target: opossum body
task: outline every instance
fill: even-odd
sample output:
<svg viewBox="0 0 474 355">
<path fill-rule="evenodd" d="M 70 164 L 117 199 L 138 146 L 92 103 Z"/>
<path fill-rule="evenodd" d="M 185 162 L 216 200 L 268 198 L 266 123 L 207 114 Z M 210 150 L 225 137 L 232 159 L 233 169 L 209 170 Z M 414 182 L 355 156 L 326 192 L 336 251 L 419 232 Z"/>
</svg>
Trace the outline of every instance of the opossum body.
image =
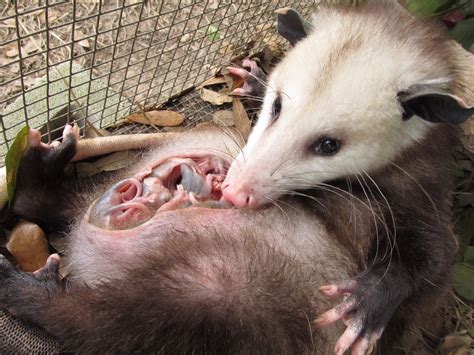
<svg viewBox="0 0 474 355">
<path fill-rule="evenodd" d="M 318 317 L 314 323 L 321 326 L 343 319 L 348 327 L 337 343 L 335 351 L 340 354 L 350 347 L 357 353 L 367 351 L 377 340 L 397 308 L 416 309 L 424 297 L 446 289 L 455 253 L 455 240 L 449 228 L 450 216 L 448 197 L 452 184 L 449 170 L 452 133 L 449 123 L 461 123 L 474 113 L 473 107 L 451 92 L 458 75 L 463 75 L 454 63 L 448 39 L 436 28 L 419 22 L 394 1 L 369 1 L 357 8 L 321 6 L 311 26 L 304 26 L 302 20 L 291 10 L 279 13 L 294 30 L 280 30 L 295 46 L 269 76 L 261 113 L 247 144 L 232 165 L 223 186 L 223 197 L 240 207 L 257 207 L 275 201 L 286 193 L 307 196 L 308 204 L 314 204 L 314 213 L 329 225 L 341 219 L 333 229 L 334 235 L 346 242 L 351 240 L 367 258 L 364 272 L 353 279 L 324 287 L 320 290 L 329 297 L 350 296 L 341 304 Z"/>
<path fill-rule="evenodd" d="M 368 229 L 371 223 L 355 216 L 339 215 L 330 223 L 313 215 L 312 208 L 289 196 L 280 207 L 271 206 L 258 210 L 225 208 L 219 192 L 221 175 L 236 154 L 235 138 L 213 129 L 194 131 L 168 139 L 159 149 L 146 155 L 133 169 L 104 187 L 89 186 L 84 196 L 80 196 L 62 179 L 61 170 L 76 153 L 76 136 L 72 133 L 66 134 L 62 144 L 54 147 L 30 147 L 20 166 L 13 209 L 17 214 L 46 226 L 53 221 L 60 226 L 69 220 L 70 227 L 66 257 L 70 273 L 65 281 L 58 276 L 58 257 L 53 255 L 43 269 L 31 274 L 19 271 L 0 259 L 0 307 L 23 319 L 43 327 L 64 344 L 64 350 L 82 353 L 150 352 L 212 354 L 329 353 L 340 332 L 340 328 L 317 329 L 309 322 L 330 305 L 317 289 L 331 280 L 343 280 L 358 273 L 366 257 L 357 240 L 346 241 L 347 233 L 337 237 L 353 216 L 357 218 L 360 230 Z M 399 309 L 385 332 L 383 352 L 390 352 L 394 343 L 413 324 L 412 319 L 422 312 L 416 308 L 411 314 Z M 27 203 L 36 200 L 43 197 L 43 205 L 61 208 L 45 211 L 41 204 Z M 56 167 L 56 177 L 40 166 Z M 334 199 L 334 204 L 341 206 L 346 201 Z M 429 300 L 431 312 L 437 302 Z"/>
<path fill-rule="evenodd" d="M 4 261 L 0 261 L 0 306 L 17 316 L 41 326 L 65 344 L 65 350 L 81 353 L 153 352 L 175 353 L 232 354 L 329 352 L 338 331 L 315 331 L 307 321 L 330 304 L 316 290 L 331 278 L 348 277 L 357 267 L 353 256 L 335 240 L 329 238 L 323 225 L 298 206 L 283 212 L 275 208 L 252 211 L 224 208 L 220 201 L 220 185 L 222 177 L 237 149 L 235 138 L 216 129 L 194 131 L 168 139 L 158 150 L 151 152 L 131 171 L 108 186 L 89 186 L 89 192 L 81 197 L 65 183 L 61 170 L 76 153 L 76 136 L 70 131 L 60 145 L 52 147 L 38 146 L 30 147 L 20 166 L 14 208 L 16 214 L 44 225 L 61 226 L 68 219 L 72 230 L 68 233 L 67 262 L 71 275 L 64 281 L 58 277 L 58 258 L 52 255 L 44 269 L 31 274 L 18 271 Z M 43 206 L 58 206 L 47 211 Z"/>
</svg>

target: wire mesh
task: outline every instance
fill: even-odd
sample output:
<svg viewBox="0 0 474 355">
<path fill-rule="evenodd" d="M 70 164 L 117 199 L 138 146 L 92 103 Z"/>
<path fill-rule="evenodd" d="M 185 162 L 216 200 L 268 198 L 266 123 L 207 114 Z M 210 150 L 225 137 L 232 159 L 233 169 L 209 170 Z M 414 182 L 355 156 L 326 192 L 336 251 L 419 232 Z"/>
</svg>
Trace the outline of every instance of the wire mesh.
<svg viewBox="0 0 474 355">
<path fill-rule="evenodd" d="M 71 117 L 75 113 L 97 128 L 109 127 L 130 113 L 157 107 L 179 94 L 213 76 L 217 68 L 230 63 L 232 58 L 261 50 L 270 39 L 275 39 L 275 9 L 289 6 L 306 15 L 314 9 L 316 1 L 261 0 L 257 1 L 211 1 L 83 0 L 25 0 L 1 3 L 0 8 L 0 90 L 1 133 L 0 138 L 0 157 L 2 161 L 17 132 L 26 124 L 34 128 L 41 128 L 46 141 L 55 139 L 65 123 L 58 120 L 58 113 L 65 109 Z M 204 113 L 212 109 L 191 93 L 190 98 L 179 102 L 178 109 L 188 117 L 194 109 Z"/>
</svg>

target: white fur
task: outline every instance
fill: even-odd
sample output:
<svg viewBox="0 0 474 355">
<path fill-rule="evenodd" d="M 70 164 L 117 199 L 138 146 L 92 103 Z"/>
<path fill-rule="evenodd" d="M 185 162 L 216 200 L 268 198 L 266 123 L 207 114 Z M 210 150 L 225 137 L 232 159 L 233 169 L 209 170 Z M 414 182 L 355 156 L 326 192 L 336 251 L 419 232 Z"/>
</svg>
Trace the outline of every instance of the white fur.
<svg viewBox="0 0 474 355">
<path fill-rule="evenodd" d="M 264 203 L 283 194 L 289 190 L 304 189 L 328 180 L 364 172 L 372 172 L 394 160 L 397 155 L 407 147 L 422 139 L 433 125 L 417 117 L 402 121 L 402 109 L 396 94 L 415 85 L 429 85 L 447 86 L 451 80 L 449 70 L 440 65 L 440 60 L 427 55 L 419 49 L 420 37 L 415 33 L 413 38 L 398 38 L 387 33 L 384 27 L 384 21 L 392 21 L 398 17 L 392 13 L 385 19 L 374 16 L 343 13 L 328 8 L 315 16 L 313 32 L 296 45 L 275 69 L 269 79 L 262 110 L 246 146 L 229 171 L 227 183 L 250 188 L 259 204 Z M 315 155 L 308 152 L 310 143 L 324 136 L 342 140 L 341 149 L 337 154 L 327 157 Z M 272 105 L 278 91 L 282 97 L 282 110 L 280 116 L 274 124 L 269 126 Z M 343 43 L 354 44 L 354 49 L 349 50 L 336 65 L 331 65 Z M 387 11 L 400 11 L 396 8 Z M 400 26 L 410 25 L 402 22 Z"/>
</svg>

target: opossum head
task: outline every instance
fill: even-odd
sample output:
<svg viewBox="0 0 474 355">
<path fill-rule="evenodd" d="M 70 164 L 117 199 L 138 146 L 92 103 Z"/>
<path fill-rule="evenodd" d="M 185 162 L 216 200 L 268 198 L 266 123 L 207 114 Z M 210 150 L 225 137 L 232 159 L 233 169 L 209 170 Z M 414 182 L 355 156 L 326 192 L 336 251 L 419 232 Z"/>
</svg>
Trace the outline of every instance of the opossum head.
<svg viewBox="0 0 474 355">
<path fill-rule="evenodd" d="M 459 123 L 467 119 L 474 111 L 462 99 L 449 92 L 457 71 L 450 62 L 449 43 L 437 29 L 419 22 L 397 5 L 387 6 L 390 2 L 370 2 L 359 9 L 325 7 L 315 16 L 311 33 L 301 38 L 273 72 L 269 78 L 263 105 L 258 121 L 246 145 L 231 167 L 224 185 L 224 197 L 239 207 L 256 206 L 267 203 L 290 191 L 308 189 L 330 180 L 374 172 L 392 162 L 405 149 L 421 142 L 433 125 L 442 122 Z"/>
</svg>

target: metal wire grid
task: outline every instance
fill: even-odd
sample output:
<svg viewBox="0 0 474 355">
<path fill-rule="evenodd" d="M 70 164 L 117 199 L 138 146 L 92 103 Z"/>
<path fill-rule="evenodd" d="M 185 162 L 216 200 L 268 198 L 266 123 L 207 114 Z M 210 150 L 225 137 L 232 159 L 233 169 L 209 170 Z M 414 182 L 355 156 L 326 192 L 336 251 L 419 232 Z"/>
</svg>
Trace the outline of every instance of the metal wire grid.
<svg viewBox="0 0 474 355">
<path fill-rule="evenodd" d="M 160 105 L 173 96 L 204 81 L 214 75 L 216 68 L 229 63 L 230 59 L 249 51 L 259 51 L 270 40 L 275 40 L 274 9 L 290 6 L 307 15 L 316 5 L 316 1 L 263 0 L 259 1 L 208 1 L 98 0 L 46 1 L 22 0 L 0 6 L 0 45 L 0 110 L 4 113 L 1 118 L 0 155 L 2 159 L 19 129 L 26 124 L 37 128 L 43 125 L 49 142 L 55 132 L 63 129 L 53 124 L 57 111 L 66 106 L 70 113 L 79 115 L 98 128 L 109 126 L 128 113 Z M 44 96 L 30 98 L 27 91 L 32 88 L 46 90 Z M 189 113 L 181 104 L 180 110 Z M 94 85 L 100 81 L 103 85 Z"/>
</svg>

